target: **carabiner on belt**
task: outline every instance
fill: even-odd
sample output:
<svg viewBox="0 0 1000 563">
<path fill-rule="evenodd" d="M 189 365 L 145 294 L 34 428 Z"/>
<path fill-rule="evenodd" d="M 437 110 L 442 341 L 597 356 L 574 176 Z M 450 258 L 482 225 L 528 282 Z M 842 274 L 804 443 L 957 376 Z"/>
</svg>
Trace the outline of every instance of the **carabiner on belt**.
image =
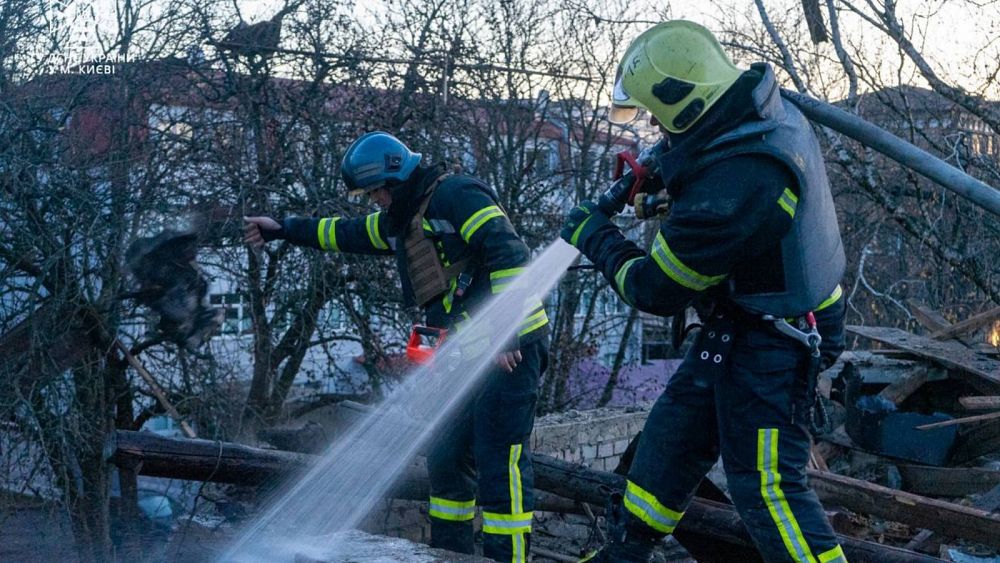
<svg viewBox="0 0 1000 563">
<path fill-rule="evenodd" d="M 766 314 L 761 317 L 764 321 L 772 323 L 775 328 L 783 334 L 801 343 L 810 350 L 810 354 L 814 357 L 820 357 L 820 345 L 822 342 L 822 338 L 818 331 L 814 313 L 811 311 L 804 316 L 809 332 L 798 329 L 783 318 L 779 318 L 772 315 Z"/>
</svg>

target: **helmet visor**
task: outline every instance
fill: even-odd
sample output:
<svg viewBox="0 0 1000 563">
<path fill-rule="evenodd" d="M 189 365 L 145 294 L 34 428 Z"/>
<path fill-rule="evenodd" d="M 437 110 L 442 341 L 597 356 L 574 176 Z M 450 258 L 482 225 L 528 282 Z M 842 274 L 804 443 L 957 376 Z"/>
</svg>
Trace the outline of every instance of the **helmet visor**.
<svg viewBox="0 0 1000 563">
<path fill-rule="evenodd" d="M 639 111 L 638 107 L 619 106 L 621 105 L 612 104 L 609 110 L 608 119 L 612 124 L 625 124 L 631 122 L 637 117 Z"/>
<path fill-rule="evenodd" d="M 638 114 L 638 109 L 635 103 L 625 89 L 622 82 L 623 79 L 621 65 L 616 72 L 616 78 L 612 94 L 612 101 L 608 115 L 608 119 L 611 123 L 620 124 L 625 124 L 635 119 Z"/>
</svg>

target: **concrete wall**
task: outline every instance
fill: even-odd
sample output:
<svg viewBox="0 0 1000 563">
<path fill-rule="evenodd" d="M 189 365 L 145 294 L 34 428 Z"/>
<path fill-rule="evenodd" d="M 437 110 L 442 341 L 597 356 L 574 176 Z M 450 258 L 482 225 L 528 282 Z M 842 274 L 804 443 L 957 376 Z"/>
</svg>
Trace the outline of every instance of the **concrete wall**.
<svg viewBox="0 0 1000 563">
<path fill-rule="evenodd" d="M 532 436 L 532 451 L 553 456 L 565 461 L 584 464 L 596 470 L 614 471 L 631 439 L 642 429 L 648 414 L 646 410 L 624 409 L 599 409 L 591 411 L 572 411 L 542 418 L 537 421 Z"/>
</svg>

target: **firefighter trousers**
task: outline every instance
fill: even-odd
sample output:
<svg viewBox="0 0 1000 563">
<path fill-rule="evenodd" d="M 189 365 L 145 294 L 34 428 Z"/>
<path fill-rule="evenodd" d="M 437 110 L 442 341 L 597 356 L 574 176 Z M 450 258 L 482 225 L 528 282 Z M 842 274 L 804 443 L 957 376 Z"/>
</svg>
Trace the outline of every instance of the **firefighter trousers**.
<svg viewBox="0 0 1000 563">
<path fill-rule="evenodd" d="M 496 561 L 518 563 L 527 561 L 534 503 L 532 466 L 529 440 L 533 424 L 539 378 L 547 364 L 547 346 L 543 340 L 521 346 L 522 360 L 511 374 L 495 369 L 485 377 L 483 383 L 434 441 L 427 457 L 430 485 L 431 545 L 461 553 L 473 553 L 473 521 L 477 502 L 482 509 L 483 525 L 483 555 Z"/>
<path fill-rule="evenodd" d="M 808 487 L 805 470 L 811 445 L 808 420 L 813 395 L 806 382 L 806 355 L 802 345 L 761 324 L 749 328 L 720 317 L 713 317 L 703 328 L 694 345 L 649 413 L 628 478 L 624 499 L 630 526 L 644 533 L 666 535 L 673 531 L 691 500 L 700 481 L 721 455 L 730 493 L 739 514 L 766 562 L 847 563 L 816 494 Z"/>
</svg>

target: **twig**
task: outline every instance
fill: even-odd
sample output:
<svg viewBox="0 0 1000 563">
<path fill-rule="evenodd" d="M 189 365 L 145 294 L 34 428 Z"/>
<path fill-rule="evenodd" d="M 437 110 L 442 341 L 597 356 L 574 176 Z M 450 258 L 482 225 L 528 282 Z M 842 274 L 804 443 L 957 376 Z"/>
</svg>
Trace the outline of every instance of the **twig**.
<svg viewBox="0 0 1000 563">
<path fill-rule="evenodd" d="M 135 369 L 150 388 L 156 398 L 172 418 L 177 421 L 182 431 L 187 438 L 197 438 L 196 434 L 193 430 L 182 417 L 175 407 L 171 404 L 162 388 L 155 379 L 118 339 L 115 339 L 114 343 L 123 354 L 130 365 Z"/>
<path fill-rule="evenodd" d="M 968 417 L 953 419 L 945 421 L 916 426 L 916 429 L 921 430 L 926 430 L 949 426 L 995 419 L 1000 418 L 1000 411 L 996 412 Z"/>
</svg>

